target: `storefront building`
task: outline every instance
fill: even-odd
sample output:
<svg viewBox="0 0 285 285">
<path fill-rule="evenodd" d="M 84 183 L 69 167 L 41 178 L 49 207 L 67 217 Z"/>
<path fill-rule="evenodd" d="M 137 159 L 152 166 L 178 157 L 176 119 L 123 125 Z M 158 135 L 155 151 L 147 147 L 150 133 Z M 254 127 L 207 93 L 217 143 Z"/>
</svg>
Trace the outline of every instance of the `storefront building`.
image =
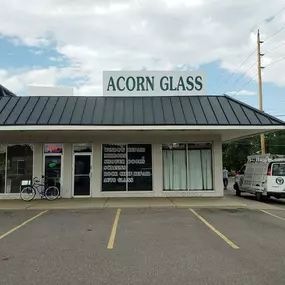
<svg viewBox="0 0 285 285">
<path fill-rule="evenodd" d="M 0 101 L 0 198 L 18 198 L 21 187 L 31 181 L 33 177 L 45 176 L 49 184 L 59 186 L 62 198 L 81 197 L 157 197 L 170 196 L 175 197 L 184 196 L 223 197 L 222 172 L 222 142 L 276 130 L 285 129 L 285 123 L 271 116 L 227 96 L 171 96 L 109 97 L 105 96 L 91 97 L 75 96 L 27 97 L 1 96 Z"/>
</svg>

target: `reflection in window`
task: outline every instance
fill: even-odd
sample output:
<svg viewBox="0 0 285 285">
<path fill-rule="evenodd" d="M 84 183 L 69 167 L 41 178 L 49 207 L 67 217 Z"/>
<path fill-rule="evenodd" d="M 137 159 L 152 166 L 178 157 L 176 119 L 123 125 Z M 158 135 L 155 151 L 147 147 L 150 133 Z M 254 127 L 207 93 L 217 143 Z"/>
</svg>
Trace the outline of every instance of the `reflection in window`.
<svg viewBox="0 0 285 285">
<path fill-rule="evenodd" d="M 45 155 L 45 174 L 44 174 L 46 182 L 48 185 L 49 186 L 55 186 L 59 188 L 60 191 L 61 168 L 61 155 Z"/>
<path fill-rule="evenodd" d="M 84 143 L 80 144 L 74 144 L 73 149 L 74 153 L 83 153 L 92 152 L 92 144 L 89 144 Z"/>
<path fill-rule="evenodd" d="M 283 163 L 274 163 L 273 166 L 272 172 L 272 176 L 285 176 L 285 164 Z"/>
<path fill-rule="evenodd" d="M 102 191 L 126 191 L 126 170 L 127 170 L 126 166 L 127 146 L 122 144 L 103 144 L 102 147 Z"/>
<path fill-rule="evenodd" d="M 202 143 L 180 144 L 174 143 L 176 144 L 163 144 L 163 168 L 164 190 L 178 190 L 209 190 L 213 189 L 212 174 L 212 147 L 211 143 Z"/>
<path fill-rule="evenodd" d="M 23 180 L 27 181 L 32 181 L 33 163 L 33 151 L 31 145 L 11 145 L 7 147 L 7 170 L 6 193 L 19 193 L 20 191 L 21 184 Z"/>
<path fill-rule="evenodd" d="M 152 151 L 151 144 L 104 144 L 102 147 L 102 191 L 152 191 Z"/>
<path fill-rule="evenodd" d="M 152 153 L 151 144 L 129 144 L 128 147 L 128 162 L 127 166 L 128 172 L 128 181 L 127 190 L 130 191 L 143 191 L 141 190 L 148 191 L 146 190 L 152 191 Z"/>
</svg>

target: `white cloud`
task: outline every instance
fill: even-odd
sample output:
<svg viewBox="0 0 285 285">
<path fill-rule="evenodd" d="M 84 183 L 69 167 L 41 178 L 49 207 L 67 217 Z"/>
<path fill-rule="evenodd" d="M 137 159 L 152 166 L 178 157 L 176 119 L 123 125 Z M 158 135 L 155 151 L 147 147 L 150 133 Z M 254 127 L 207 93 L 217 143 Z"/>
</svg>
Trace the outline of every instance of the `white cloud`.
<svg viewBox="0 0 285 285">
<path fill-rule="evenodd" d="M 51 61 L 58 62 L 62 62 L 63 60 L 63 58 L 61 57 L 49 57 L 50 62 Z"/>
<path fill-rule="evenodd" d="M 95 0 L 28 0 L 23 6 L 21 0 L 2 1 L 0 13 L 0 35 L 10 37 L 16 43 L 22 43 L 29 46 L 45 47 L 52 43 L 60 54 L 70 62 L 71 67 L 62 71 L 58 68 L 47 70 L 47 81 L 56 83 L 64 74 L 73 78 L 77 76 L 88 77 L 87 82 L 83 82 L 80 90 L 86 94 L 90 92 L 101 92 L 102 70 L 139 69 L 167 70 L 180 66 L 188 66 L 192 68 L 215 61 L 221 61 L 221 67 L 231 72 L 235 71 L 248 54 L 256 48 L 256 38 L 255 33 L 250 33 L 251 29 L 258 26 L 261 30 L 262 39 L 266 39 L 285 24 L 285 10 L 266 25 L 265 20 L 280 10 L 284 5 L 283 0 L 273 0 L 267 3 L 262 0 L 249 1 L 245 0 L 214 0 L 210 1 L 202 0 L 185 1 L 179 0 Z M 30 71 L 19 74 L 16 79 L 14 73 L 8 73 L 5 77 L 13 91 L 31 81 L 42 81 L 46 79 L 38 69 L 33 80 L 30 79 Z M 285 86 L 285 70 L 280 63 L 270 66 L 263 71 L 263 82 L 271 82 Z M 270 50 L 283 41 L 285 31 L 282 31 L 267 42 L 262 45 L 262 51 Z M 264 66 L 284 56 L 283 48 L 278 48 L 264 56 L 263 61 Z M 256 66 L 248 71 L 249 67 L 256 61 L 256 53 L 238 72 L 249 78 L 256 74 Z M 17 82 L 14 87 L 12 82 Z"/>
<path fill-rule="evenodd" d="M 81 73 L 76 71 L 69 67 L 63 68 L 50 67 L 48 68 L 37 69 L 27 70 L 14 70 L 9 72 L 6 70 L 0 69 L 0 80 L 1 84 L 16 93 L 22 91 L 26 91 L 28 85 L 37 85 L 50 86 L 57 85 L 58 80 L 66 78 L 72 78 L 76 79 L 76 78 L 81 76 Z"/>
<path fill-rule="evenodd" d="M 256 95 L 257 93 L 253 91 L 245 90 L 240 90 L 238 91 L 239 90 L 235 91 L 228 92 L 225 94 L 232 95 Z"/>
</svg>

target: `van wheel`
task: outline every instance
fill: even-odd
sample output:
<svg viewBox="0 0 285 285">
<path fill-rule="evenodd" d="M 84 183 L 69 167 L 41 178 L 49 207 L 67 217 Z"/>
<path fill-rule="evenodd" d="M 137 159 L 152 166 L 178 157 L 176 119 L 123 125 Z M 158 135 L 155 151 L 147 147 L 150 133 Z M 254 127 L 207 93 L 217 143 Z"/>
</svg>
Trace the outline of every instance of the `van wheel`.
<svg viewBox="0 0 285 285">
<path fill-rule="evenodd" d="M 257 192 L 256 195 L 256 200 L 260 202 L 262 201 L 262 193 L 261 192 Z"/>
</svg>

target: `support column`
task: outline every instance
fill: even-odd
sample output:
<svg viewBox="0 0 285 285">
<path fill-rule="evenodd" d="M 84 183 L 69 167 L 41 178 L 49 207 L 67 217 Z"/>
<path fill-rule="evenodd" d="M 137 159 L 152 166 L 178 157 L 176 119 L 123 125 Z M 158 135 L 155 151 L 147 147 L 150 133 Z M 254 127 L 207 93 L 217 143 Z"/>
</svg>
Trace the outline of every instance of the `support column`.
<svg viewBox="0 0 285 285">
<path fill-rule="evenodd" d="M 93 152 L 92 171 L 92 177 L 91 181 L 92 185 L 91 190 L 91 196 L 94 197 L 101 197 L 101 181 L 102 177 L 101 173 L 102 173 L 101 154 L 101 144 L 99 143 L 94 143 L 93 146 Z"/>
<path fill-rule="evenodd" d="M 72 190 L 73 192 L 73 187 L 72 183 L 73 179 L 73 161 L 72 144 L 65 143 L 64 145 L 63 143 L 63 155 L 62 162 L 63 164 L 62 169 L 61 188 L 61 196 L 64 198 L 71 198 L 73 195 Z"/>
<path fill-rule="evenodd" d="M 43 170 L 43 144 L 41 143 L 36 143 L 34 144 L 33 145 L 33 177 L 38 177 L 40 180 L 41 178 L 41 176 L 44 175 Z"/>
<path fill-rule="evenodd" d="M 224 194 L 223 186 L 222 171 L 223 166 L 222 163 L 222 143 L 221 138 L 217 138 L 219 139 L 215 139 L 214 143 L 213 152 L 213 177 L 214 189 L 216 193 L 216 196 L 223 196 Z"/>
<path fill-rule="evenodd" d="M 152 144 L 152 167 L 153 187 L 154 195 L 157 196 L 162 196 L 163 186 L 163 174 L 162 155 L 162 145 L 160 144 Z"/>
</svg>

